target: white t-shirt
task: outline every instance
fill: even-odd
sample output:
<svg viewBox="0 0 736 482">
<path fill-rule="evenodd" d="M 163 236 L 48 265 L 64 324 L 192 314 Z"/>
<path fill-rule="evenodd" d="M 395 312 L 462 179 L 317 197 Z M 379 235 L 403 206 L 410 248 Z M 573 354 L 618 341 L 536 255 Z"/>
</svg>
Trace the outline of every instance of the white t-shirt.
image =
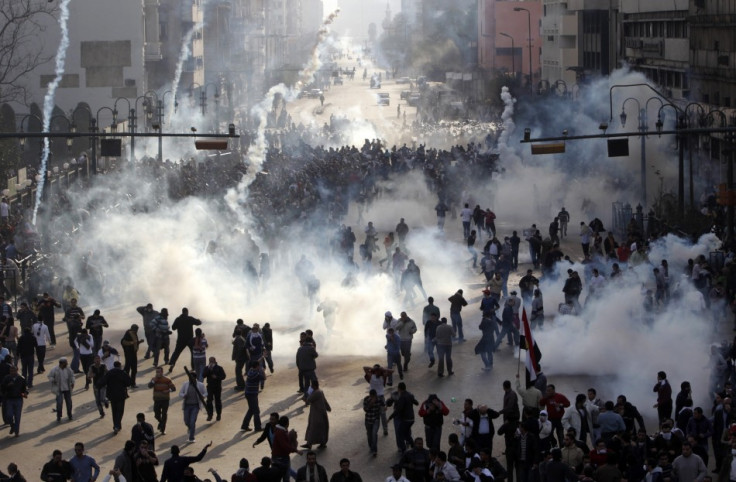
<svg viewBox="0 0 736 482">
<path fill-rule="evenodd" d="M 470 221 L 472 217 L 472 210 L 469 208 L 463 208 L 460 214 L 462 222 L 470 222 Z"/>
<path fill-rule="evenodd" d="M 33 334 L 36 338 L 37 344 L 39 346 L 46 346 L 48 340 L 50 343 L 50 334 L 48 328 L 45 324 L 41 322 L 37 322 L 32 326 L 32 330 Z"/>
</svg>

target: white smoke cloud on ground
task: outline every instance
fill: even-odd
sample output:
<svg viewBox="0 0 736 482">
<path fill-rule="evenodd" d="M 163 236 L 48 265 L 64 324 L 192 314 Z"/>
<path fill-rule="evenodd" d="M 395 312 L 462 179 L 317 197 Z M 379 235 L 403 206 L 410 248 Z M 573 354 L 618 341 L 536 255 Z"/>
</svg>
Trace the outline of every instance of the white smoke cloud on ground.
<svg viewBox="0 0 736 482">
<path fill-rule="evenodd" d="M 564 375 L 591 375 L 609 381 L 603 386 L 597 387 L 600 395 L 613 401 L 620 392 L 641 407 L 654 402 L 652 390 L 658 370 L 667 371 L 674 391 L 684 379 L 690 381 L 696 394 L 707 394 L 708 386 L 707 369 L 710 343 L 716 342 L 713 318 L 710 312 L 701 313 L 695 302 L 700 295 L 684 278 L 684 268 L 688 259 L 714 250 L 720 243 L 714 235 L 703 236 L 695 246 L 675 236 L 670 235 L 653 243 L 649 255 L 649 260 L 657 267 L 664 258 L 669 262 L 671 291 L 675 291 L 678 284 L 682 292 L 680 297 L 673 297 L 666 309 L 659 313 L 649 315 L 644 308 L 644 295 L 647 289 L 654 290 L 653 265 L 645 264 L 626 270 L 621 279 L 608 282 L 600 296 L 588 301 L 588 282 L 586 275 L 592 265 L 561 263 L 558 267 L 558 278 L 544 277 L 539 287 L 544 294 L 545 310 L 548 316 L 556 314 L 558 305 L 565 300 L 562 291 L 568 268 L 577 271 L 583 279 L 584 292 L 581 301 L 585 308 L 581 316 L 559 315 L 535 332 L 536 340 L 543 354 L 541 362 L 544 372 L 551 378 Z M 607 276 L 610 272 L 610 264 L 601 270 Z M 694 403 L 707 403 L 704 397 Z"/>
<path fill-rule="evenodd" d="M 64 74 L 67 50 L 69 46 L 69 33 L 68 29 L 69 11 L 69 6 L 70 0 L 63 0 L 60 4 L 60 13 L 58 22 L 61 30 L 61 37 L 55 58 L 54 79 L 49 83 L 47 92 L 44 98 L 43 109 L 42 132 L 49 132 L 51 119 L 54 107 L 55 94 Z M 44 137 L 42 150 L 40 171 L 43 173 L 37 186 L 36 199 L 33 210 L 32 223 L 36 224 L 37 213 L 42 201 L 46 177 L 47 165 L 50 149 L 50 142 L 48 137 Z"/>
</svg>

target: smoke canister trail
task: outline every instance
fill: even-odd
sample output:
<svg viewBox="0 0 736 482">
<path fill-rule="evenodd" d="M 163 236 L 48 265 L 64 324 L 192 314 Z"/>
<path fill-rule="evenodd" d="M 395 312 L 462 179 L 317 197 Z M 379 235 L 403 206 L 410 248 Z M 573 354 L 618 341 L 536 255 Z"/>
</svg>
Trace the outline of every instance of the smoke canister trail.
<svg viewBox="0 0 736 482">
<path fill-rule="evenodd" d="M 183 64 L 191 54 L 189 46 L 196 31 L 202 28 L 203 24 L 200 20 L 188 31 L 184 37 L 176 67 L 172 88 L 173 99 L 177 100 L 177 93 L 180 80 L 183 69 Z M 173 118 L 176 103 L 174 100 L 171 104 L 168 115 L 169 119 Z"/>
<path fill-rule="evenodd" d="M 69 42 L 68 22 L 69 18 L 69 6 L 70 0 L 63 0 L 60 4 L 60 10 L 59 23 L 61 31 L 61 39 L 57 51 L 55 62 L 55 76 L 53 80 L 49 85 L 44 99 L 43 110 L 43 118 L 42 131 L 46 133 L 50 131 L 50 122 L 53 110 L 56 91 L 61 81 L 65 67 L 65 63 Z M 46 175 L 50 146 L 49 138 L 44 136 L 40 170 L 42 174 L 38 183 L 36 194 L 36 200 L 33 211 L 32 222 L 35 226 L 38 211 L 42 198 Z"/>
</svg>

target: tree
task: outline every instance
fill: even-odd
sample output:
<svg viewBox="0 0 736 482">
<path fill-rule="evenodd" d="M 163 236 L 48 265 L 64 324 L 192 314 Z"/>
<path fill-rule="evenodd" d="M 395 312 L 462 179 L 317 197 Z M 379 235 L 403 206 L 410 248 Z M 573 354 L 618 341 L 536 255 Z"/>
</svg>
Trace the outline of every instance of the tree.
<svg viewBox="0 0 736 482">
<path fill-rule="evenodd" d="M 0 103 L 13 101 L 25 104 L 27 100 L 27 87 L 25 83 L 29 74 L 39 66 L 51 60 L 52 56 L 47 55 L 44 51 L 44 45 L 38 40 L 43 36 L 38 34 L 46 29 L 48 18 L 53 19 L 57 8 L 56 4 L 46 0 L 0 0 Z"/>
</svg>

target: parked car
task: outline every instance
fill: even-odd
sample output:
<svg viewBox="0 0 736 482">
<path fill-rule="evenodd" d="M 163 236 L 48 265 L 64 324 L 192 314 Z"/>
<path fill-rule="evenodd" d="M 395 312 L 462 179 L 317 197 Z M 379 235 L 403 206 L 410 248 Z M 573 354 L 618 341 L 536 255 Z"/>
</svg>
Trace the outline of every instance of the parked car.
<svg viewBox="0 0 736 482">
<path fill-rule="evenodd" d="M 340 76 L 334 78 L 334 85 L 343 85 L 343 81 L 342 77 L 338 77 Z"/>
<path fill-rule="evenodd" d="M 414 107 L 418 105 L 421 99 L 421 94 L 417 92 L 412 92 L 407 99 L 407 104 Z"/>
<path fill-rule="evenodd" d="M 381 87 L 381 83 L 376 76 L 375 76 L 371 78 L 370 83 L 370 88 L 373 89 L 380 89 Z"/>
<path fill-rule="evenodd" d="M 407 84 L 411 83 L 411 79 L 408 77 L 400 77 L 395 80 L 396 85 L 397 84 Z"/>
<path fill-rule="evenodd" d="M 382 105 L 389 106 L 390 104 L 390 94 L 387 92 L 379 92 L 377 95 L 377 105 Z"/>
<path fill-rule="evenodd" d="M 403 100 L 407 100 L 412 93 L 412 91 L 408 90 L 402 90 L 400 94 L 400 99 Z"/>
<path fill-rule="evenodd" d="M 318 98 L 323 94 L 322 90 L 318 89 L 311 89 L 307 94 L 307 98 Z"/>
</svg>

